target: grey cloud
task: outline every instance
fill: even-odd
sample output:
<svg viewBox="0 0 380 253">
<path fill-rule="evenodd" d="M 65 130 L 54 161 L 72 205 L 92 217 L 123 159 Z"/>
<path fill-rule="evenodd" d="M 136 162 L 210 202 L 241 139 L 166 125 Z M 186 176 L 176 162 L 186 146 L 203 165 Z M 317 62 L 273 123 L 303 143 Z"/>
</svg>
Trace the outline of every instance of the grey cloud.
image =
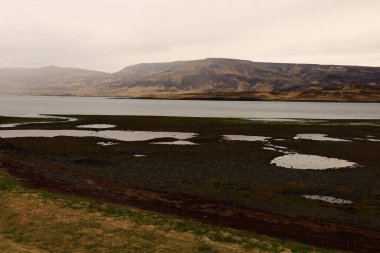
<svg viewBox="0 0 380 253">
<path fill-rule="evenodd" d="M 107 1 L 97 0 L 68 0 L 62 1 L 40 0 L 22 0 L 12 1 L 0 0 L 0 67 L 18 66 L 33 67 L 52 64 L 87 68 L 108 71 L 114 71 L 135 63 L 193 59 L 209 57 L 227 57 L 261 61 L 274 61 L 281 62 L 292 60 L 314 63 L 354 63 L 370 65 L 380 65 L 379 42 L 380 21 L 377 12 L 380 8 L 380 2 L 373 0 L 356 1 L 352 0 L 323 0 L 315 1 L 293 0 L 234 0 L 193 0 L 142 0 L 136 1 L 114 0 Z"/>
</svg>

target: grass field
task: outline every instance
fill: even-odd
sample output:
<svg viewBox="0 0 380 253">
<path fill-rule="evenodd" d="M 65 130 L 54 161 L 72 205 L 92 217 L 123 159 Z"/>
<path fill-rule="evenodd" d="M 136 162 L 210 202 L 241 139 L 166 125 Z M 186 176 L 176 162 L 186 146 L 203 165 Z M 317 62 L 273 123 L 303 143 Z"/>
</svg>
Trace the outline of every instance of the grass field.
<svg viewBox="0 0 380 253">
<path fill-rule="evenodd" d="M 181 252 L 336 252 L 328 250 L 319 249 L 290 241 L 285 241 L 251 233 L 203 224 L 170 216 L 92 200 L 55 194 L 22 186 L 1 170 L 0 175 L 0 252 L 4 253 L 27 252 Z"/>
</svg>

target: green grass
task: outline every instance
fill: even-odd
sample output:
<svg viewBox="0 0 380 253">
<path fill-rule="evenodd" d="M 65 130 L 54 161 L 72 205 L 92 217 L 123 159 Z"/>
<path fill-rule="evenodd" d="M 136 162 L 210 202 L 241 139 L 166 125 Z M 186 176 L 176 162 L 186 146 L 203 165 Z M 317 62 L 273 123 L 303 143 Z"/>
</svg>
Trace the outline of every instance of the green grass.
<svg viewBox="0 0 380 253">
<path fill-rule="evenodd" d="M 108 203 L 103 203 L 90 199 L 62 195 L 24 187 L 10 178 L 4 171 L 0 169 L 0 211 L 1 215 L 0 222 L 0 252 L 28 252 L 32 251 L 63 252 L 171 252 L 308 252 L 336 252 L 331 250 L 319 249 L 291 241 L 286 241 L 252 233 L 198 223 L 194 221 L 182 219 L 166 215 Z"/>
</svg>

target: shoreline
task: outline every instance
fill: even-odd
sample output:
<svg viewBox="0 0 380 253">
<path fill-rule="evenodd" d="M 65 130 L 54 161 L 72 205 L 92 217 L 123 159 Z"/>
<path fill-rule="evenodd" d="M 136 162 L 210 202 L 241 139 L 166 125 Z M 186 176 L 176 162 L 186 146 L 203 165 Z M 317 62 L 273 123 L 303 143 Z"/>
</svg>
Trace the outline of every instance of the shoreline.
<svg viewBox="0 0 380 253">
<path fill-rule="evenodd" d="M 378 100 L 367 100 L 369 101 L 355 99 L 351 100 L 317 99 L 271 99 L 249 98 L 238 98 L 216 97 L 207 97 L 210 95 L 205 94 L 206 97 L 199 96 L 200 97 L 175 97 L 175 95 L 167 94 L 163 96 L 145 95 L 139 96 L 123 96 L 101 95 L 46 95 L 26 94 L 22 95 L 18 94 L 0 94 L 0 96 L 14 96 L 25 97 L 29 96 L 34 97 L 63 97 L 86 98 L 96 98 L 119 99 L 127 99 L 136 100 L 140 99 L 161 100 L 170 100 L 206 101 L 227 101 L 266 102 L 301 102 L 332 103 L 376 103 L 376 104 L 380 103 L 380 99 Z M 181 95 L 187 95 L 185 94 L 178 94 Z"/>
</svg>

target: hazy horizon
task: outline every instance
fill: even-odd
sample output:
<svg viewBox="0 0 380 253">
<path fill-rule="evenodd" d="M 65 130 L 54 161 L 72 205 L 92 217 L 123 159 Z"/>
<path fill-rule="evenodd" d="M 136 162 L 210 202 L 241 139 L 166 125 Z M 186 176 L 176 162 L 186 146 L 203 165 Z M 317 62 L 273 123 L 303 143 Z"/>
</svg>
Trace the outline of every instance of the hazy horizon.
<svg viewBox="0 0 380 253">
<path fill-rule="evenodd" d="M 315 1 L 289 0 L 270 0 L 265 2 L 256 0 L 238 0 L 233 2 L 225 0 L 195 1 L 146 0 L 134 1 L 113 0 L 109 1 L 91 0 L 75 1 L 23 0 L 11 2 L 0 0 L 2 4 L 0 11 L 0 33 L 2 37 L 0 44 L 0 68 L 20 67 L 34 68 L 52 65 L 102 71 L 111 73 L 133 64 L 194 60 L 208 58 L 228 58 L 262 62 L 340 65 L 380 66 L 380 24 L 378 14 L 380 7 L 380 1 L 328 0 Z"/>
<path fill-rule="evenodd" d="M 217 57 L 209 57 L 201 59 L 182 60 L 178 60 L 163 62 L 142 62 L 129 65 L 127 65 L 115 71 L 107 71 L 95 69 L 86 68 L 82 67 L 63 66 L 54 64 L 41 66 L 29 67 L 20 67 L 16 66 L 8 67 L 0 67 L 0 69 L 34 69 L 51 67 L 66 68 L 71 68 L 87 70 L 102 72 L 110 74 L 117 72 L 127 67 L 134 66 L 132 65 L 147 64 L 154 64 L 167 63 L 178 62 L 193 61 L 211 59 L 220 59 L 235 60 L 250 61 L 260 63 L 272 63 L 289 64 L 310 65 L 320 65 L 345 66 L 349 66 L 368 67 L 372 67 L 376 68 L 380 67 L 380 66 L 357 65 L 349 64 L 322 64 L 316 63 L 294 62 L 263 62 L 255 61 L 244 59 L 229 58 Z"/>
</svg>

